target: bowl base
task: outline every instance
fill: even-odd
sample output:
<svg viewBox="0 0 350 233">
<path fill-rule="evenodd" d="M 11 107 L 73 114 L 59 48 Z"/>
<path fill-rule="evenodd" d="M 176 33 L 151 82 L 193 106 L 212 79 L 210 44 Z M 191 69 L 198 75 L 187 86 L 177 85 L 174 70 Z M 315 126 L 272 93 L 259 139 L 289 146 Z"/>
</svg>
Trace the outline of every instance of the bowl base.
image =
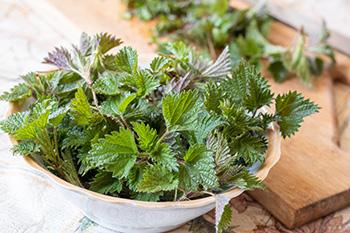
<svg viewBox="0 0 350 233">
<path fill-rule="evenodd" d="M 110 229 L 119 233 L 161 233 L 170 231 L 180 227 L 185 224 L 185 223 L 177 225 L 173 225 L 160 227 L 146 227 L 148 228 L 142 227 L 138 228 L 138 227 L 127 226 L 115 225 L 107 224 L 99 221 L 99 220 L 88 217 L 90 219 L 94 222 L 98 224 L 103 227 Z"/>
</svg>

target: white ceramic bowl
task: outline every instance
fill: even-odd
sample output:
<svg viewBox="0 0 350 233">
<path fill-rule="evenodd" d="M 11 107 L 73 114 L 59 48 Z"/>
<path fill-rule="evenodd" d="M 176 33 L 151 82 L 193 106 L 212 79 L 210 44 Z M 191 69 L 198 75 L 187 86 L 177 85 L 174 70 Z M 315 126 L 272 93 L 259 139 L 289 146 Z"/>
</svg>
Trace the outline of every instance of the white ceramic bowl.
<svg viewBox="0 0 350 233">
<path fill-rule="evenodd" d="M 37 172 L 46 177 L 52 186 L 74 205 L 80 209 L 84 215 L 93 221 L 105 227 L 118 231 L 128 233 L 153 233 L 169 231 L 178 227 L 185 223 L 210 211 L 215 207 L 215 197 L 212 196 L 195 200 L 172 202 L 147 202 L 114 197 L 101 194 L 84 189 L 71 184 L 56 176 L 38 164 L 29 156 L 23 158 L 29 166 Z M 269 131 L 269 144 L 266 156 L 265 162 L 259 169 L 255 175 L 261 180 L 265 180 L 270 170 L 278 161 L 280 157 L 280 152 L 281 136 L 278 127 L 274 126 Z M 222 194 L 229 198 L 233 198 L 245 191 L 237 188 Z M 11 104 L 9 114 L 18 111 L 18 107 Z M 13 139 L 13 143 L 17 142 Z"/>
</svg>

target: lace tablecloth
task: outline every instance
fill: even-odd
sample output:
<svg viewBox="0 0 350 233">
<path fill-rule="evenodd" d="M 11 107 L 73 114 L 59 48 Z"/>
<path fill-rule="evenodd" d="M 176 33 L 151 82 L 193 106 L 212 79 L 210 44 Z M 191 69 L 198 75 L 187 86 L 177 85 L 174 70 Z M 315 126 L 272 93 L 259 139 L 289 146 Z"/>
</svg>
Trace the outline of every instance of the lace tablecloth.
<svg viewBox="0 0 350 233">
<path fill-rule="evenodd" d="M 84 232 L 105 233 L 113 232 L 88 221 L 78 210 L 59 195 L 54 190 L 45 179 L 34 173 L 26 166 L 20 157 L 12 157 L 10 149 L 10 143 L 6 135 L 0 133 L 0 233 L 63 233 Z M 19 75 L 34 70 L 42 70 L 47 68 L 40 64 L 42 58 L 56 45 L 64 45 L 76 41 L 81 31 L 78 25 L 73 24 L 54 7 L 44 0 L 0 0 L 0 59 L 1 63 L 0 70 L 0 92 L 6 90 L 19 80 Z M 350 208 L 343 210 L 307 225 L 293 231 L 287 230 L 259 205 L 246 195 L 242 195 L 231 202 L 234 210 L 232 227 L 229 232 L 257 232 L 261 233 L 266 232 L 274 233 L 285 232 L 315 233 L 319 232 L 330 233 L 350 233 Z M 214 232 L 213 223 L 213 214 L 207 214 L 172 232 Z M 6 103 L 0 101 L 0 114 L 4 114 L 7 107 Z M 116 0 L 96 0 L 97 3 Z"/>
</svg>

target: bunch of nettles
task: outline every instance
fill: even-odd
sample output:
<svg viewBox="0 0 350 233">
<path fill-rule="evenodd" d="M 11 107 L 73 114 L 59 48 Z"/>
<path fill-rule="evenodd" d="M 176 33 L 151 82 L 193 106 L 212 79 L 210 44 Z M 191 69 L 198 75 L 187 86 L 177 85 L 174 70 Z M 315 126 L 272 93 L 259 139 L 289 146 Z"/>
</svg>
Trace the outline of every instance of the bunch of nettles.
<svg viewBox="0 0 350 233">
<path fill-rule="evenodd" d="M 265 11 L 259 11 L 255 8 L 241 10 L 230 8 L 228 0 L 215 0 L 193 1 L 182 0 L 178 1 L 164 0 L 148 0 L 144 1 L 136 0 L 125 0 L 129 10 L 126 14 L 130 17 L 135 15 L 143 20 L 149 20 L 156 19 L 157 22 L 154 36 L 156 43 L 159 36 L 167 36 L 173 41 L 179 40 L 186 41 L 190 43 L 199 49 L 210 54 L 212 58 L 216 57 L 218 52 L 223 50 L 228 44 L 231 54 L 231 63 L 237 66 L 242 58 L 254 65 L 260 65 L 261 58 L 268 61 L 268 69 L 276 82 L 281 82 L 294 75 L 300 78 L 305 85 L 312 85 L 312 77 L 321 74 L 324 64 L 322 57 L 327 56 L 334 62 L 336 62 L 332 48 L 327 43 L 329 34 L 324 24 L 322 32 L 317 41 L 306 47 L 304 33 L 301 31 L 295 44 L 291 48 L 286 48 L 270 43 L 267 39 L 267 35 L 269 31 L 271 20 Z"/>
<path fill-rule="evenodd" d="M 13 148 L 13 153 L 32 157 L 55 174 L 73 184 L 98 192 L 113 196 L 146 201 L 176 201 L 193 199 L 235 188 L 247 189 L 260 188 L 262 184 L 251 171 L 251 166 L 263 163 L 268 144 L 267 131 L 272 123 L 278 123 L 283 137 L 289 137 L 297 131 L 304 117 L 319 111 L 316 105 L 296 92 L 291 92 L 275 96 L 271 91 L 267 81 L 254 67 L 243 62 L 232 70 L 229 51 L 225 48 L 216 61 L 199 56 L 182 42 L 164 44 L 164 53 L 154 59 L 147 68 L 139 68 L 137 52 L 129 47 L 123 47 L 116 53 L 107 53 L 121 44 L 121 40 L 107 34 L 92 35 L 82 34 L 80 44 L 71 49 L 57 48 L 43 61 L 56 66 L 57 70 L 44 73 L 30 73 L 21 77 L 25 80 L 0 96 L 0 100 L 10 101 L 26 107 L 21 111 L 11 115 L 0 123 L 0 128 L 19 142 Z M 229 208 L 225 208 L 225 221 L 218 225 L 220 229 L 228 226 Z M 275 113 L 262 110 L 274 104 Z"/>
</svg>

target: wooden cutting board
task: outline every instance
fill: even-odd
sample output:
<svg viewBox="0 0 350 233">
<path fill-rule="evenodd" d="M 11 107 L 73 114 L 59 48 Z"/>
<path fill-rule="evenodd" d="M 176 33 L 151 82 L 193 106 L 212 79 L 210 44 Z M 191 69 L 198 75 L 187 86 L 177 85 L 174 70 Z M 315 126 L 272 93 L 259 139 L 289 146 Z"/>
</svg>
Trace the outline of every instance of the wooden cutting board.
<svg viewBox="0 0 350 233">
<path fill-rule="evenodd" d="M 298 80 L 291 80 L 282 84 L 271 83 L 276 92 L 285 92 L 291 89 L 295 89 L 303 93 L 321 106 L 320 113 L 306 119 L 299 133 L 294 138 L 283 141 L 282 150 L 282 157 L 280 161 L 270 174 L 266 180 L 267 190 L 250 192 L 252 196 L 288 227 L 292 228 L 333 212 L 350 204 L 350 153 L 346 153 L 339 148 L 336 143 L 337 127 L 334 111 L 333 86 L 333 81 L 329 73 L 325 72 L 316 82 L 313 89 L 306 88 L 300 84 Z M 68 0 L 50 0 L 50 2 L 66 15 L 82 29 L 90 33 L 106 31 L 117 35 L 142 52 L 140 56 L 152 57 L 155 48 L 148 43 L 150 39 L 148 31 L 154 24 L 141 22 L 134 20 L 130 22 L 122 20 L 122 15 L 125 8 L 118 0 L 106 0 L 102 2 L 94 0 L 77 1 L 74 5 Z M 274 23 L 272 29 L 270 38 L 273 42 L 284 45 L 290 44 L 294 37 L 295 31 L 280 23 Z M 348 58 L 338 54 L 344 67 L 349 67 L 350 62 Z M 337 73 L 344 79 L 348 73 L 343 71 Z"/>
</svg>

